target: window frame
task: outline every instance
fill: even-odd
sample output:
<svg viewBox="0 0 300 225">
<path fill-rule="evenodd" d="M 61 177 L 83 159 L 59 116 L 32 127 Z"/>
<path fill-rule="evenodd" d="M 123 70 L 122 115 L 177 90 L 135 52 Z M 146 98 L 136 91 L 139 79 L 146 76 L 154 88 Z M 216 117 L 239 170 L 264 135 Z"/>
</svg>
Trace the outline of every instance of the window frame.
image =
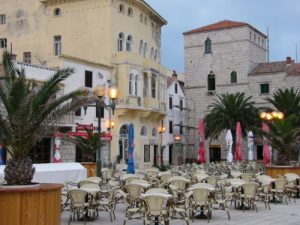
<svg viewBox="0 0 300 225">
<path fill-rule="evenodd" d="M 53 39 L 54 41 L 54 55 L 56 56 L 60 56 L 62 53 L 62 36 L 60 35 L 55 35 Z"/>
<path fill-rule="evenodd" d="M 264 94 L 262 95 L 266 94 L 270 94 L 270 84 L 268 83 L 260 83 L 260 94 Z M 265 90 L 264 86 L 268 88 L 266 90 L 268 91 L 265 91 Z"/>
<path fill-rule="evenodd" d="M 173 100 L 172 96 L 169 96 L 169 109 L 173 109 Z"/>
<path fill-rule="evenodd" d="M 118 47 L 118 52 L 120 52 L 124 51 L 124 40 L 125 36 L 123 32 L 120 32 L 118 36 L 118 44 L 117 49 Z"/>
<path fill-rule="evenodd" d="M 123 4 L 119 4 L 119 13 L 120 13 L 124 14 L 125 12 L 125 6 Z"/>
<path fill-rule="evenodd" d="M 156 83 L 157 79 L 156 75 L 152 75 L 151 78 L 151 96 L 152 98 L 156 98 L 156 91 L 157 93 L 156 88 Z"/>
<path fill-rule="evenodd" d="M 216 83 L 215 74 L 211 73 L 209 75 L 208 73 L 207 80 L 207 90 L 210 91 L 215 91 L 216 89 Z"/>
<path fill-rule="evenodd" d="M 5 25 L 6 23 L 6 14 L 0 14 L 0 25 Z"/>
<path fill-rule="evenodd" d="M 130 73 L 129 76 L 129 84 L 128 82 L 129 88 L 128 86 L 129 95 L 133 95 L 133 82 L 134 78 L 132 77 L 134 77 L 133 73 Z"/>
<path fill-rule="evenodd" d="M 133 37 L 130 35 L 128 35 L 126 41 L 126 51 L 128 52 L 132 52 Z"/>
<path fill-rule="evenodd" d="M 32 60 L 31 56 L 31 52 L 23 52 L 23 63 L 30 64 L 31 64 L 31 58 Z"/>
<path fill-rule="evenodd" d="M 212 52 L 212 46 L 211 39 L 209 38 L 207 38 L 205 42 L 205 54 L 211 54 Z"/>
<path fill-rule="evenodd" d="M 93 72 L 88 70 L 85 70 L 85 87 L 92 88 L 93 86 Z"/>
<path fill-rule="evenodd" d="M 237 82 L 237 75 L 236 71 L 232 71 L 230 75 L 230 78 L 231 84 L 236 84 Z"/>
<path fill-rule="evenodd" d="M 171 120 L 169 120 L 169 134 L 173 134 L 173 121 Z"/>
</svg>

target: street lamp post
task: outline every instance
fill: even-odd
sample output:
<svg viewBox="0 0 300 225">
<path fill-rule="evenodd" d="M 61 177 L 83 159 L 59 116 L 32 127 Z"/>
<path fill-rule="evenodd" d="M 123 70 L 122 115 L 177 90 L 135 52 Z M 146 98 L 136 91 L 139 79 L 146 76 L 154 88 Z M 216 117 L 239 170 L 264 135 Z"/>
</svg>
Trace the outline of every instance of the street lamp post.
<svg viewBox="0 0 300 225">
<path fill-rule="evenodd" d="M 116 104 L 115 101 L 118 97 L 118 92 L 117 88 L 113 87 L 110 87 L 108 91 L 108 96 L 112 101 L 112 103 L 107 105 L 106 103 L 104 106 L 103 106 L 100 101 L 97 101 L 95 106 L 97 111 L 98 117 L 98 133 L 99 137 L 98 142 L 99 140 L 98 148 L 96 153 L 96 157 L 97 175 L 98 177 L 102 176 L 102 168 L 101 149 L 101 112 L 103 107 L 109 107 L 112 109 L 112 113 L 114 116 L 114 112 Z M 94 89 L 93 94 L 100 100 L 106 95 L 106 89 L 104 85 L 97 85 Z M 95 105 L 89 105 L 85 107 L 92 106 L 92 107 Z"/>
<path fill-rule="evenodd" d="M 166 129 L 164 125 L 163 126 L 163 121 L 161 121 L 161 125 L 158 130 L 159 130 L 160 138 L 160 163 L 162 167 L 163 164 L 163 156 L 162 141 L 162 136 Z"/>
</svg>

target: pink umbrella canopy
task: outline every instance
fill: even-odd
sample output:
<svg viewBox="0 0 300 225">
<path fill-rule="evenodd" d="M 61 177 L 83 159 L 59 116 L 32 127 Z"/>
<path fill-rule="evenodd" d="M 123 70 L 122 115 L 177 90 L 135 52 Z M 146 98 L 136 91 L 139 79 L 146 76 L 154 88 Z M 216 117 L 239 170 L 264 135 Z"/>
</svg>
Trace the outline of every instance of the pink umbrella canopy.
<svg viewBox="0 0 300 225">
<path fill-rule="evenodd" d="M 235 160 L 241 161 L 243 160 L 242 149 L 242 132 L 240 122 L 237 122 L 236 131 L 236 148 L 234 156 Z"/>
<path fill-rule="evenodd" d="M 270 163 L 271 161 L 271 150 L 269 144 L 269 140 L 265 137 L 263 137 L 263 161 L 264 165 L 266 165 Z M 262 130 L 266 133 L 270 132 L 269 131 L 269 128 L 267 124 L 266 123 L 262 123 Z"/>
<path fill-rule="evenodd" d="M 60 147 L 61 139 L 61 135 L 58 131 L 56 134 L 55 132 L 55 145 L 54 154 L 53 161 L 54 163 L 58 163 L 62 162 L 62 161 L 60 153 Z"/>
<path fill-rule="evenodd" d="M 205 151 L 206 153 L 205 148 L 205 124 L 204 119 L 201 119 L 199 122 L 198 132 L 200 140 L 199 143 L 198 158 L 198 162 L 201 163 L 201 164 L 206 162 Z"/>
</svg>

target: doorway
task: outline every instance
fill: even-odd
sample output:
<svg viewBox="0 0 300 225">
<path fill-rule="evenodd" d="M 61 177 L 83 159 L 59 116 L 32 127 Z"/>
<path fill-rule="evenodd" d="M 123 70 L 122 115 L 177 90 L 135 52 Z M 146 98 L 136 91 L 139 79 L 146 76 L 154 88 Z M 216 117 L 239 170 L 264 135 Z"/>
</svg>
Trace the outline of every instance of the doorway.
<svg viewBox="0 0 300 225">
<path fill-rule="evenodd" d="M 158 166 L 158 146 L 156 145 L 154 145 L 154 156 L 153 163 L 154 161 L 154 166 Z"/>
<path fill-rule="evenodd" d="M 128 135 L 129 131 L 128 129 L 128 125 L 124 125 L 120 128 L 119 135 L 119 157 L 122 163 L 128 163 Z"/>
<path fill-rule="evenodd" d="M 50 153 L 51 151 L 51 138 L 44 138 L 39 142 L 30 150 L 29 155 L 32 160 L 33 163 L 50 163 L 51 159 Z"/>
<path fill-rule="evenodd" d="M 210 162 L 217 162 L 221 161 L 221 150 L 220 146 L 210 146 L 209 148 Z"/>
</svg>

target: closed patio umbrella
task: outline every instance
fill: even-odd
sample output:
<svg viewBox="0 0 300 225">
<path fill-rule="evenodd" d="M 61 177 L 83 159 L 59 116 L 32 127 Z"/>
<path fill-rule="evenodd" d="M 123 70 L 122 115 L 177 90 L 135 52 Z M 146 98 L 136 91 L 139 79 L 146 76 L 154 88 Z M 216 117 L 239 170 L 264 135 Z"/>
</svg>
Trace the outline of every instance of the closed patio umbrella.
<svg viewBox="0 0 300 225">
<path fill-rule="evenodd" d="M 266 165 L 270 163 L 271 161 L 271 149 L 269 145 L 269 140 L 265 137 L 263 137 L 263 161 L 264 165 Z M 270 132 L 269 131 L 269 128 L 267 124 L 265 123 L 263 123 L 262 126 L 262 130 L 266 133 Z"/>
<path fill-rule="evenodd" d="M 134 127 L 132 123 L 129 126 L 129 138 L 128 155 L 128 162 L 127 173 L 129 174 L 133 174 L 135 173 L 134 160 Z"/>
<path fill-rule="evenodd" d="M 198 162 L 201 164 L 206 162 L 205 152 L 206 154 L 205 145 L 205 124 L 204 119 L 201 119 L 199 122 L 198 132 L 200 141 L 199 142 L 198 160 Z"/>
<path fill-rule="evenodd" d="M 254 144 L 253 139 L 253 132 L 251 131 L 249 131 L 247 136 L 248 148 L 249 148 L 248 155 L 248 160 L 251 161 L 253 160 L 253 148 Z"/>
<path fill-rule="evenodd" d="M 232 150 L 233 139 L 231 130 L 229 129 L 226 134 L 225 141 L 226 139 L 227 152 L 228 150 L 227 157 L 227 162 L 231 163 L 233 159 Z"/>
<path fill-rule="evenodd" d="M 60 153 L 60 147 L 61 139 L 61 135 L 58 131 L 55 135 L 55 139 L 54 154 L 53 161 L 54 163 L 58 163 L 62 162 L 61 156 Z"/>
<path fill-rule="evenodd" d="M 242 147 L 242 132 L 240 122 L 237 122 L 236 131 L 236 148 L 234 157 L 236 159 L 234 160 L 241 161 L 243 160 Z"/>
</svg>

